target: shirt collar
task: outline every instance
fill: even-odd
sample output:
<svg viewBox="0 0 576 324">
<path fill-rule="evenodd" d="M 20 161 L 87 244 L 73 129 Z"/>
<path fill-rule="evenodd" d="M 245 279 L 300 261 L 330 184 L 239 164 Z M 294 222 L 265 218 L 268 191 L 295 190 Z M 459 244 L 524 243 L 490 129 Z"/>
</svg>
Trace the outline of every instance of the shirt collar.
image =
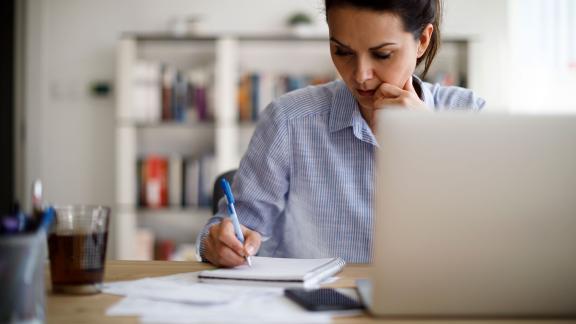
<svg viewBox="0 0 576 324">
<path fill-rule="evenodd" d="M 330 114 L 329 127 L 329 132 L 336 132 L 351 127 L 354 135 L 357 139 L 362 141 L 376 145 L 376 140 L 369 126 L 362 116 L 357 102 L 353 95 L 343 81 L 338 81 L 338 86 L 333 95 Z"/>
<path fill-rule="evenodd" d="M 414 83 L 419 87 L 420 91 L 419 97 L 426 105 L 429 109 L 434 109 L 435 105 L 434 102 L 434 98 L 432 93 L 429 88 L 429 87 L 425 86 L 423 81 L 418 77 L 414 74 L 413 77 Z"/>
<path fill-rule="evenodd" d="M 349 90 L 343 81 L 337 81 L 338 85 L 332 98 L 330 114 L 329 127 L 330 132 L 336 132 L 348 127 L 352 127 L 359 117 L 362 119 L 357 102 L 353 95 Z"/>
</svg>

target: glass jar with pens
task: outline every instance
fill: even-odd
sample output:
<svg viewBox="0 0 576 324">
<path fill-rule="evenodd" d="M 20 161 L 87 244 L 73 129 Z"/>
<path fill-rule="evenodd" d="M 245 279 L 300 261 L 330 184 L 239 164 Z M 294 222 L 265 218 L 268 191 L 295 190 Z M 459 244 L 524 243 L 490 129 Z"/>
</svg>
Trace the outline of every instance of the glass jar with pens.
<svg viewBox="0 0 576 324">
<path fill-rule="evenodd" d="M 46 234 L 56 213 L 53 208 L 48 208 L 34 217 L 26 214 L 17 208 L 13 208 L 12 212 L 0 216 L 0 288 L 0 323 L 40 323 L 44 321 L 44 302 L 45 296 L 44 279 Z"/>
<path fill-rule="evenodd" d="M 20 210 L 17 204 L 7 213 L 0 213 L 0 323 L 44 323 L 45 278 L 44 273 L 47 249 L 49 252 L 50 270 L 53 293 L 91 294 L 100 292 L 103 279 L 109 223 L 110 207 L 80 205 L 46 206 L 42 205 L 42 186 L 38 181 L 34 183 L 32 194 L 32 213 L 28 214 Z"/>
</svg>

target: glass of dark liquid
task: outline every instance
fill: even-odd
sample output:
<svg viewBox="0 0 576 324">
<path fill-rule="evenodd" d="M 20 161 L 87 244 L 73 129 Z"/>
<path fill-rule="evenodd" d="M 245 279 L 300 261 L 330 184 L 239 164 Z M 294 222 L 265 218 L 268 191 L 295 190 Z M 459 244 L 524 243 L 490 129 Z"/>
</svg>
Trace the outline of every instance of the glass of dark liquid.
<svg viewBox="0 0 576 324">
<path fill-rule="evenodd" d="M 110 213 L 110 207 L 96 206 L 75 205 L 77 206 L 56 206 L 56 216 L 48 238 L 49 253 L 52 288 L 53 292 L 58 293 L 83 294 L 95 294 L 101 291 L 104 272 Z"/>
</svg>

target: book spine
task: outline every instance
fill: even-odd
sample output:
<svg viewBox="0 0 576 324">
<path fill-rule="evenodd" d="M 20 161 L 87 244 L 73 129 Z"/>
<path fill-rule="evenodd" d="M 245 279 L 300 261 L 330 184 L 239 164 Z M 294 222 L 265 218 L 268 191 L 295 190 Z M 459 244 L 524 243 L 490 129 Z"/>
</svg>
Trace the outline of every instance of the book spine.
<svg viewBox="0 0 576 324">
<path fill-rule="evenodd" d="M 202 179 L 200 182 L 200 191 L 202 194 L 202 198 L 201 205 L 205 207 L 210 207 L 212 202 L 213 189 L 214 183 L 217 177 L 215 165 L 216 160 L 214 154 L 206 154 L 201 157 L 201 165 L 202 167 L 201 171 Z"/>
<path fill-rule="evenodd" d="M 157 208 L 166 207 L 168 202 L 167 191 L 167 160 L 158 156 L 151 156 L 147 158 L 145 165 L 144 180 L 145 200 L 146 206 L 150 208 Z"/>
<path fill-rule="evenodd" d="M 159 81 L 159 66 L 154 63 L 143 61 L 135 63 L 133 71 L 133 79 L 132 83 L 133 89 L 132 105 L 131 110 L 131 119 L 138 122 L 156 122 L 158 117 L 154 112 L 158 109 L 158 101 L 159 91 L 157 85 Z"/>
<path fill-rule="evenodd" d="M 173 156 L 170 158 L 169 173 L 169 191 L 168 189 L 169 197 L 169 202 L 170 206 L 175 207 L 179 207 L 183 205 L 182 200 L 183 171 L 183 164 L 182 157 L 178 156 Z"/>
<path fill-rule="evenodd" d="M 196 88 L 196 100 L 197 114 L 198 120 L 202 121 L 206 121 L 208 119 L 207 116 L 207 111 L 206 92 L 206 88 L 200 85 Z"/>
<path fill-rule="evenodd" d="M 260 104 L 259 100 L 260 96 L 259 89 L 260 91 L 260 74 L 256 73 L 255 73 L 250 76 L 251 83 L 251 88 L 250 86 L 251 94 L 251 116 L 250 120 L 252 121 L 256 121 L 258 117 L 258 115 Z"/>
<path fill-rule="evenodd" d="M 145 194 L 144 187 L 144 178 L 145 178 L 144 174 L 145 166 L 144 168 L 145 163 L 144 159 L 141 158 L 137 160 L 136 171 L 136 189 L 137 187 L 136 193 L 137 197 L 136 198 L 137 206 L 142 207 L 146 206 Z"/>
<path fill-rule="evenodd" d="M 163 121 L 172 120 L 173 91 L 173 72 L 172 68 L 166 65 L 163 65 L 162 70 L 162 92 L 161 90 L 162 96 L 162 112 L 161 116 Z"/>
<path fill-rule="evenodd" d="M 185 184 L 186 197 L 185 202 L 186 206 L 194 207 L 199 205 L 199 164 L 197 159 L 188 159 L 186 162 L 186 175 Z"/>
<path fill-rule="evenodd" d="M 246 121 L 250 120 L 250 99 L 251 101 L 250 92 L 250 80 L 247 76 L 243 76 L 240 81 L 239 86 L 238 93 L 239 121 Z"/>
<path fill-rule="evenodd" d="M 195 110 L 194 115 L 195 120 L 200 121 L 207 121 L 211 119 L 210 113 L 210 109 L 209 105 L 208 94 L 210 90 L 210 87 L 208 83 L 209 75 L 204 69 L 199 69 L 197 70 L 193 70 L 188 72 L 187 77 L 189 85 L 191 99 L 190 104 L 191 109 Z"/>
<path fill-rule="evenodd" d="M 174 114 L 174 120 L 178 122 L 184 122 L 186 118 L 186 106 L 187 102 L 188 90 L 187 84 L 184 72 L 181 71 L 177 71 L 174 85 L 175 89 Z"/>
<path fill-rule="evenodd" d="M 148 73 L 149 79 L 147 83 L 147 117 L 148 115 L 147 121 L 153 123 L 157 122 L 161 120 L 161 89 L 159 85 L 161 81 L 161 65 L 154 63 L 150 63 L 148 69 Z"/>
</svg>

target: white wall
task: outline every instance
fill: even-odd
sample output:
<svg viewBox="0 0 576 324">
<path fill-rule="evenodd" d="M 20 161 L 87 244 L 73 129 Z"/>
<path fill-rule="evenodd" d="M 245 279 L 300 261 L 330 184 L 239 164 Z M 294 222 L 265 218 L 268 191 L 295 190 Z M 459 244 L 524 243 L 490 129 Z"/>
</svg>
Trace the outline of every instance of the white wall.
<svg viewBox="0 0 576 324">
<path fill-rule="evenodd" d="M 114 201 L 114 98 L 100 99 L 91 97 L 88 92 L 89 83 L 95 80 L 113 80 L 115 73 L 115 51 L 116 42 L 123 31 L 140 32 L 164 30 L 172 17 L 198 13 L 205 18 L 202 28 L 208 32 L 258 33 L 264 30 L 271 33 L 283 31 L 285 18 L 293 11 L 304 10 L 321 19 L 321 6 L 317 0 L 217 0 L 213 1 L 185 0 L 29 0 L 27 11 L 28 44 L 28 55 L 26 59 L 26 111 L 28 122 L 27 162 L 25 183 L 31 183 L 33 179 L 40 178 L 44 180 L 46 197 L 50 202 L 63 203 L 94 203 L 111 205 Z"/>
<path fill-rule="evenodd" d="M 576 88 L 576 2 L 572 0 L 510 0 L 510 21 L 511 49 L 510 53 L 511 61 L 511 72 L 515 77 L 515 81 L 509 86 L 512 98 L 512 107 L 513 112 L 530 113 L 576 113 L 576 98 L 573 93 Z"/>
<path fill-rule="evenodd" d="M 290 12 L 303 8 L 323 22 L 322 1 L 315 0 L 108 0 L 28 0 L 27 13 L 27 54 L 25 58 L 27 135 L 25 184 L 30 184 L 34 178 L 43 178 L 47 200 L 57 203 L 87 203 L 113 205 L 114 199 L 114 98 L 100 99 L 91 97 L 88 92 L 89 83 L 96 79 L 113 80 L 115 73 L 115 46 L 120 34 L 126 31 L 144 32 L 162 30 L 172 17 L 190 14 L 200 14 L 205 18 L 203 29 L 208 32 L 260 33 L 264 31 L 271 33 L 283 31 L 285 19 Z M 476 62 L 472 70 L 470 85 L 493 106 L 503 106 L 507 101 L 505 90 L 506 78 L 502 73 L 506 64 L 505 56 L 507 19 L 507 0 L 446 0 L 445 33 L 453 35 L 474 35 L 477 41 L 473 46 L 472 59 Z"/>
<path fill-rule="evenodd" d="M 470 37 L 474 40 L 471 44 L 471 59 L 473 63 L 471 67 L 469 85 L 477 94 L 487 100 L 487 110 L 503 110 L 508 107 L 511 99 L 508 91 L 509 67 L 509 13 L 508 0 L 445 0 L 444 31 L 445 35 Z"/>
</svg>

